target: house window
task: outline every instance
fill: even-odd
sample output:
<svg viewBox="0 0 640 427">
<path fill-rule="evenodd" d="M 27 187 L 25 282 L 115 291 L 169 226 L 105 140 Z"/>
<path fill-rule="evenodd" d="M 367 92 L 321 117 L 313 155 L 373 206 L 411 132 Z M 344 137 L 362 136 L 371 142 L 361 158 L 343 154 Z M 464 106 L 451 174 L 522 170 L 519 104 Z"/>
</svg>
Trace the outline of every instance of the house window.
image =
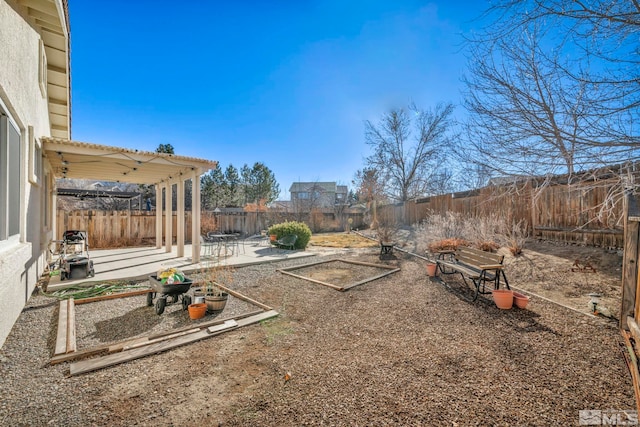
<svg viewBox="0 0 640 427">
<path fill-rule="evenodd" d="M 33 127 L 29 125 L 28 129 L 29 147 L 29 181 L 33 184 L 38 184 L 41 182 L 43 161 L 42 156 L 42 149 L 40 141 L 36 140 Z"/>
<path fill-rule="evenodd" d="M 309 199 L 309 193 L 307 192 L 299 192 L 298 195 L 298 199 Z"/>
<path fill-rule="evenodd" d="M 12 236 L 18 235 L 20 231 L 20 208 L 21 194 L 20 189 L 21 177 L 20 134 L 15 125 L 11 122 L 6 114 L 0 108 L 0 241 L 7 240 Z"/>
<path fill-rule="evenodd" d="M 39 84 L 42 97 L 45 98 L 47 95 L 47 61 L 46 52 L 42 38 L 39 42 L 39 71 L 38 75 L 39 79 Z"/>
<path fill-rule="evenodd" d="M 49 173 L 45 173 L 43 179 L 43 186 L 44 188 L 42 194 L 43 199 L 42 200 L 42 205 L 44 206 L 43 223 L 44 229 L 48 229 L 51 221 L 49 216 L 51 211 L 50 205 L 51 201 L 50 192 L 51 180 L 51 176 Z"/>
</svg>

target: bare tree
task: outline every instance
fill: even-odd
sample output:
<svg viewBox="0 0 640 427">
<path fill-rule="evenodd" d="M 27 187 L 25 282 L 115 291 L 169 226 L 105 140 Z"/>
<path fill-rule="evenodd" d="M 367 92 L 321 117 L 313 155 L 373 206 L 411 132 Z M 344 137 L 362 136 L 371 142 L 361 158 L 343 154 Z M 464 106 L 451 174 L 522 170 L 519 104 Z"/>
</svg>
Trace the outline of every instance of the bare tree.
<svg viewBox="0 0 640 427">
<path fill-rule="evenodd" d="M 356 196 L 359 202 L 368 204 L 374 200 L 382 201 L 384 198 L 384 187 L 379 173 L 377 169 L 365 169 L 367 168 L 357 171 L 352 182 L 356 189 Z"/>
<path fill-rule="evenodd" d="M 575 172 L 599 168 L 606 165 L 640 159 L 640 144 L 634 142 L 634 128 L 626 125 L 598 100 L 598 91 L 593 82 L 575 78 L 568 71 L 577 65 L 566 53 L 564 44 L 549 50 L 547 33 L 551 30 L 542 29 L 538 21 L 531 21 L 522 31 L 509 33 L 498 39 L 487 38 L 475 40 L 471 45 L 469 60 L 469 76 L 465 78 L 468 90 L 465 105 L 470 114 L 467 129 L 468 140 L 459 152 L 463 158 L 492 171 L 496 175 L 525 176 L 565 173 L 571 178 Z"/>
<path fill-rule="evenodd" d="M 485 118 L 474 123 L 474 132 L 490 124 L 490 133 L 502 139 L 508 133 L 517 152 L 526 154 L 521 164 L 531 161 L 532 153 L 537 152 L 547 159 L 562 160 L 567 173 L 608 163 L 637 159 L 640 140 L 636 124 L 640 110 L 640 61 L 639 57 L 640 3 L 635 1 L 525 0 L 499 0 L 487 12 L 487 17 L 493 18 L 491 24 L 471 40 L 470 68 L 471 76 L 467 81 L 471 96 L 467 105 L 475 116 Z M 519 119 L 516 124 L 504 127 L 515 117 Z M 545 146 L 535 145 L 542 140 Z M 551 153 L 544 153 L 551 146 Z M 553 169 L 559 162 L 553 161 Z"/>
<path fill-rule="evenodd" d="M 620 184 L 612 187 L 622 191 L 624 182 L 633 181 L 640 158 L 640 136 L 637 130 L 637 121 L 640 110 L 640 61 L 637 54 L 640 44 L 637 34 L 640 27 L 640 4 L 636 2 L 616 2 L 596 0 L 587 3 L 577 0 L 498 0 L 486 14 L 494 20 L 484 31 L 474 36 L 469 43 L 469 74 L 465 79 L 468 91 L 464 103 L 470 113 L 465 140 L 456 150 L 464 160 L 496 176 L 511 175 L 514 193 L 524 187 L 518 177 L 540 175 L 548 179 L 537 179 L 534 199 L 555 174 L 567 174 L 566 183 L 580 182 L 583 189 L 601 185 L 603 174 L 610 181 L 618 176 Z M 604 217 L 620 199 L 621 191 L 614 190 L 608 193 L 600 208 Z"/>
<path fill-rule="evenodd" d="M 434 110 L 420 110 L 413 104 L 407 109 L 393 110 L 385 114 L 377 125 L 369 121 L 365 121 L 365 141 L 373 148 L 373 154 L 365 159 L 366 169 L 376 170 L 380 177 L 379 182 L 383 183 L 384 193 L 393 200 L 404 201 L 435 192 L 434 181 L 441 171 L 441 161 L 445 152 L 444 147 L 450 146 L 453 104 L 438 104 Z"/>
</svg>

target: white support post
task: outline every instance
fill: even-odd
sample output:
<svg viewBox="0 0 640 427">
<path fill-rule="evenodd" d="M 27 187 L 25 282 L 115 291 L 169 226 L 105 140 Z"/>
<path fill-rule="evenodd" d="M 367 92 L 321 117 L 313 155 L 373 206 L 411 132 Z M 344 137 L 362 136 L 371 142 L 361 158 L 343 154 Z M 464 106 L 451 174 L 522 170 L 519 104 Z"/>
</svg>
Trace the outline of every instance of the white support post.
<svg viewBox="0 0 640 427">
<path fill-rule="evenodd" d="M 185 226 L 184 181 L 183 177 L 179 175 L 177 183 L 177 230 L 177 257 L 184 257 Z"/>
<path fill-rule="evenodd" d="M 156 248 L 159 249 L 162 247 L 162 228 L 163 210 L 162 206 L 163 196 L 163 188 L 164 186 L 159 183 L 155 183 L 156 199 Z"/>
<path fill-rule="evenodd" d="M 200 239 L 201 217 L 200 176 L 195 170 L 191 178 L 192 180 L 192 259 L 194 263 L 198 263 L 200 260 Z"/>
<path fill-rule="evenodd" d="M 173 219 L 173 212 L 172 208 L 173 200 L 173 196 L 172 192 L 173 182 L 170 180 L 165 189 L 165 208 L 166 212 L 165 233 L 165 253 L 171 253 L 172 249 Z"/>
<path fill-rule="evenodd" d="M 51 226 L 51 240 L 58 240 L 57 229 L 57 191 L 53 190 L 51 194 L 46 196 L 51 197 L 51 208 L 49 213 L 51 221 L 50 220 Z"/>
</svg>

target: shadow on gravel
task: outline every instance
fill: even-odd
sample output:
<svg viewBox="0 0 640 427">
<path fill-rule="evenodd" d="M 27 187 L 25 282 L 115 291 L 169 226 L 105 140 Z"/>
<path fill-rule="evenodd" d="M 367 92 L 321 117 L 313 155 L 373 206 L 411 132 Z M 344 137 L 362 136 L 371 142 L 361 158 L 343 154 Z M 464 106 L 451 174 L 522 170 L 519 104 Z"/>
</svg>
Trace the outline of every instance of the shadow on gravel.
<svg viewBox="0 0 640 427">
<path fill-rule="evenodd" d="M 445 282 L 440 277 L 430 278 L 431 282 L 441 284 L 445 290 L 470 306 L 481 315 L 486 316 L 487 320 L 494 325 L 500 325 L 505 326 L 511 329 L 515 332 L 525 333 L 538 332 L 547 332 L 560 337 L 562 334 L 557 331 L 542 324 L 538 321 L 541 317 L 539 313 L 525 309 L 514 308 L 507 310 L 497 308 L 490 296 L 479 295 L 476 301 L 472 301 L 475 293 L 470 287 L 459 281 Z"/>
<path fill-rule="evenodd" d="M 132 337 L 149 332 L 154 327 L 162 322 L 162 318 L 154 313 L 151 313 L 147 307 L 139 307 L 124 314 L 124 315 L 95 323 L 95 332 L 94 337 L 102 342 L 109 342 Z M 118 325 L 127 324 L 127 328 L 118 328 Z"/>
</svg>

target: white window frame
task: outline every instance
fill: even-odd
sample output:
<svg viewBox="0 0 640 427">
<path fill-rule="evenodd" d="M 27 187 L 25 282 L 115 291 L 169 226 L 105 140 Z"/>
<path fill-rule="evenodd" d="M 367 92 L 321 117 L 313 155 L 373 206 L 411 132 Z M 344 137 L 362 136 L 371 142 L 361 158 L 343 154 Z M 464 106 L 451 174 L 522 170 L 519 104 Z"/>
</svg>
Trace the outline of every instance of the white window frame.
<svg viewBox="0 0 640 427">
<path fill-rule="evenodd" d="M 33 126 L 28 126 L 29 152 L 29 182 L 35 185 L 39 185 L 42 183 L 43 165 L 42 143 L 35 138 Z"/>
<path fill-rule="evenodd" d="M 23 160 L 24 152 L 22 144 L 24 136 L 16 122 L 12 119 L 3 103 L 0 101 L 0 222 L 0 249 L 5 245 L 19 242 L 22 229 L 22 206 L 23 188 L 22 184 L 23 176 Z M 17 159 L 13 159 L 9 140 L 10 132 L 11 127 L 18 136 Z M 15 176 L 10 176 L 10 171 L 9 164 L 18 168 L 18 176 L 16 181 Z M 17 216 L 17 224 L 12 224 L 10 212 Z M 17 211 L 11 211 L 11 209 L 17 209 Z M 12 227 L 17 228 L 12 231 Z"/>
<path fill-rule="evenodd" d="M 47 66 L 48 68 L 46 52 L 43 40 L 41 38 L 39 41 L 39 68 L 38 73 L 39 85 L 42 97 L 46 99 L 47 93 Z"/>
</svg>

